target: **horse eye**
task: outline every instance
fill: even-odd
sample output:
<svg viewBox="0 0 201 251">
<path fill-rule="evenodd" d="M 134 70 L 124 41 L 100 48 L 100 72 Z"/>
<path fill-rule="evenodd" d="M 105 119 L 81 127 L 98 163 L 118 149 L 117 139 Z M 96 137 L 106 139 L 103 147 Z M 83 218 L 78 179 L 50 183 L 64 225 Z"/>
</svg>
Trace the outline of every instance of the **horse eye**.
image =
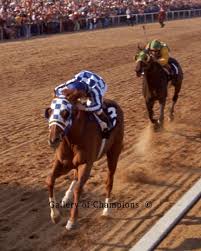
<svg viewBox="0 0 201 251">
<path fill-rule="evenodd" d="M 63 110 L 60 112 L 61 117 L 65 120 L 67 120 L 69 115 L 69 113 L 67 109 Z"/>
</svg>

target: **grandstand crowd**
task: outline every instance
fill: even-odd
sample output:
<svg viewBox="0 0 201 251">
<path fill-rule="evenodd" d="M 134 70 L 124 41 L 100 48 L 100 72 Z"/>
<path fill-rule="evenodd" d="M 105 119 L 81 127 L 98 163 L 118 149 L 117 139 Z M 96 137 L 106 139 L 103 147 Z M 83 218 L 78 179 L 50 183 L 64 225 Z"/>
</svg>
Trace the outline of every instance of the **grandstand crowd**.
<svg viewBox="0 0 201 251">
<path fill-rule="evenodd" d="M 65 31 L 77 31 L 81 29 L 95 29 L 98 27 L 106 27 L 110 25 L 112 18 L 121 15 L 125 15 L 128 19 L 134 14 L 140 14 L 158 12 L 162 7 L 165 11 L 182 10 L 187 10 L 201 8 L 201 4 L 200 0 L 122 0 L 0 0 L 0 39 L 5 39 L 27 37 L 43 34 L 55 33 Z"/>
</svg>

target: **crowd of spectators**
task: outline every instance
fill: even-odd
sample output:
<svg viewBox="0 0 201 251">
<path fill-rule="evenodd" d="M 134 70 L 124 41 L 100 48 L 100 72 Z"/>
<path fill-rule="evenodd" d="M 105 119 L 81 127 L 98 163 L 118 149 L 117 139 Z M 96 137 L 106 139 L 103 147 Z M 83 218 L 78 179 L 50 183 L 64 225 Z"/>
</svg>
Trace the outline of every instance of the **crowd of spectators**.
<svg viewBox="0 0 201 251">
<path fill-rule="evenodd" d="M 160 8 L 164 8 L 166 11 L 171 10 L 181 10 L 201 8 L 200 0 L 123 0 L 0 0 L 0 36 L 7 39 L 12 38 L 30 37 L 34 35 L 54 33 L 65 31 L 77 31 L 81 29 L 94 29 L 99 26 L 104 28 L 110 25 L 112 18 L 121 15 L 131 16 L 133 14 L 151 13 L 159 11 Z"/>
</svg>

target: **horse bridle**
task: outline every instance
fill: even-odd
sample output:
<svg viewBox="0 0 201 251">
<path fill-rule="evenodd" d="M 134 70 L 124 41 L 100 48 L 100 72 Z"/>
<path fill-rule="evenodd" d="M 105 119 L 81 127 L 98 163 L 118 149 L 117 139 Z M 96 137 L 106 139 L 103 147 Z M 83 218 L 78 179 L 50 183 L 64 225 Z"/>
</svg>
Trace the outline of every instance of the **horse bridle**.
<svg viewBox="0 0 201 251">
<path fill-rule="evenodd" d="M 52 125 L 56 125 L 59 126 L 63 131 L 66 136 L 68 132 L 72 125 L 72 119 L 73 121 L 72 114 L 72 105 L 64 98 L 63 97 L 61 98 L 58 97 L 58 98 L 53 99 L 56 100 L 58 99 L 60 102 L 58 103 L 61 103 L 61 100 L 64 101 L 65 101 L 65 108 L 69 113 L 67 120 L 65 122 L 63 119 L 61 120 L 60 110 L 57 107 L 56 109 L 57 105 L 63 105 L 61 104 L 57 104 L 57 102 L 52 102 L 51 105 L 51 109 L 53 110 L 53 114 L 50 116 L 48 120 L 49 124 L 49 129 Z M 58 110 L 55 116 L 54 112 L 56 110 Z"/>
</svg>

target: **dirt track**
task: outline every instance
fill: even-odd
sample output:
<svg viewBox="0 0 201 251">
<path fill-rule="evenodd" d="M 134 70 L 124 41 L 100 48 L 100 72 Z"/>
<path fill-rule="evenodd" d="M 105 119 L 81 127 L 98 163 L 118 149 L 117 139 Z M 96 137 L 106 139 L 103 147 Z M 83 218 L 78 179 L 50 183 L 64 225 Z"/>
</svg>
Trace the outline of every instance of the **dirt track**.
<svg viewBox="0 0 201 251">
<path fill-rule="evenodd" d="M 200 31 L 201 19 L 168 22 L 164 29 L 160 29 L 158 24 L 151 24 L 146 26 L 149 39 L 158 37 L 167 42 L 171 49 L 172 55 L 176 57 L 183 67 L 185 79 L 177 106 L 175 122 L 171 124 L 166 122 L 164 132 L 154 134 L 148 126 L 148 121 L 143 98 L 141 94 L 141 81 L 135 77 L 133 57 L 135 53 L 137 44 L 144 39 L 142 27 L 126 27 L 82 33 L 54 36 L 26 41 L 0 44 L 0 76 L 1 97 L 0 108 L 1 112 L 0 143 L 0 250 L 128 250 L 182 195 L 201 175 L 201 77 L 200 70 L 201 54 Z M 100 217 L 102 209 L 91 208 L 80 208 L 80 228 L 69 233 L 64 228 L 68 214 L 58 225 L 53 225 L 49 218 L 48 196 L 44 182 L 51 165 L 53 154 L 47 143 L 47 123 L 43 117 L 44 109 L 49 105 L 53 88 L 58 84 L 70 78 L 79 70 L 88 69 L 96 72 L 104 78 L 110 87 L 106 96 L 119 102 L 125 113 L 125 132 L 124 149 L 121 155 L 115 179 L 113 194 L 113 201 L 132 202 L 139 202 L 139 208 L 129 208 L 113 209 L 112 217 L 106 220 Z M 173 231 L 167 240 L 163 242 L 158 250 L 201 250 L 201 221 L 199 212 L 201 206 L 199 202 L 194 214 L 188 219 L 190 223 L 196 220 L 196 226 L 186 232 L 186 227 L 181 227 L 177 230 Z M 104 183 L 107 169 L 105 159 L 95 163 L 91 178 L 86 185 L 82 199 L 84 201 L 104 201 Z M 70 181 L 69 176 L 60 178 L 57 182 L 57 199 L 61 198 Z M 144 207 L 147 201 L 153 203 L 151 208 Z M 173 237 L 180 234 L 178 239 Z M 194 241 L 188 242 L 192 237 Z"/>
</svg>

